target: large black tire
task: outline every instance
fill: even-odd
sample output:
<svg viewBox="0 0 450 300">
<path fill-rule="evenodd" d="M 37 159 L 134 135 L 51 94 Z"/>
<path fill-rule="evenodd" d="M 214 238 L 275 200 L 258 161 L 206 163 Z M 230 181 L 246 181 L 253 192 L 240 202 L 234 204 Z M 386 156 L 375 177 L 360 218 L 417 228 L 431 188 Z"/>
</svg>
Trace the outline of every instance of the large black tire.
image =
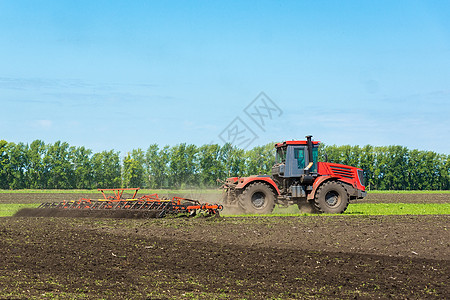
<svg viewBox="0 0 450 300">
<path fill-rule="evenodd" d="M 305 200 L 298 203 L 297 205 L 301 213 L 317 214 L 321 212 L 320 211 L 316 209 L 314 203 Z"/>
<path fill-rule="evenodd" d="M 323 213 L 336 214 L 343 213 L 346 209 L 349 203 L 349 198 L 348 194 L 346 190 L 342 184 L 336 181 L 328 181 L 321 185 L 317 191 L 315 196 L 314 203 L 316 209 Z"/>
<path fill-rule="evenodd" d="M 275 204 L 275 195 L 272 189 L 266 184 L 259 182 L 248 185 L 244 190 L 239 197 L 238 200 L 239 205 L 245 213 L 254 214 L 269 214 L 273 211 Z"/>
</svg>

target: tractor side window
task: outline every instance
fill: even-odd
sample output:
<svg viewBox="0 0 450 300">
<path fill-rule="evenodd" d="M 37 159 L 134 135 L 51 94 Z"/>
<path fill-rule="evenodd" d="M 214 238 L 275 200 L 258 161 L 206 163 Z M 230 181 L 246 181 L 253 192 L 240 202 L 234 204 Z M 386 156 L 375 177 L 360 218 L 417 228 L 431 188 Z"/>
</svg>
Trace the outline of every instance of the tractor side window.
<svg viewBox="0 0 450 300">
<path fill-rule="evenodd" d="M 301 169 L 305 168 L 305 152 L 303 148 L 295 148 L 294 151 L 294 157 L 297 161 L 298 168 Z"/>
<path fill-rule="evenodd" d="M 286 153 L 285 149 L 280 147 L 280 148 L 277 149 L 276 158 L 277 163 L 284 163 L 286 159 Z"/>
<path fill-rule="evenodd" d="M 317 172 L 318 155 L 318 147 L 313 147 L 312 151 L 313 153 L 313 161 L 314 163 L 312 169 L 313 172 Z"/>
</svg>

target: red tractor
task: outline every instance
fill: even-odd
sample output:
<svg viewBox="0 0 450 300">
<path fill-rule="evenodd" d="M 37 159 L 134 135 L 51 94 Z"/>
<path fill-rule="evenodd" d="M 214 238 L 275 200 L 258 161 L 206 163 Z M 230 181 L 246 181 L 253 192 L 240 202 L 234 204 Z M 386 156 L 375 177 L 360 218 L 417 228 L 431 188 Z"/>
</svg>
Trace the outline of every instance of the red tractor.
<svg viewBox="0 0 450 300">
<path fill-rule="evenodd" d="M 351 200 L 364 198 L 367 194 L 365 190 L 363 175 L 363 170 L 355 167 L 327 162 L 318 162 L 318 150 L 320 142 L 311 140 L 311 136 L 306 136 L 306 140 L 298 141 L 288 141 L 276 144 L 276 162 L 272 169 L 272 175 L 255 175 L 247 177 L 231 177 L 225 181 L 223 186 L 225 190 L 224 201 L 225 206 L 239 206 L 245 213 L 260 214 L 269 214 L 273 211 L 275 204 L 286 206 L 297 204 L 301 212 L 308 213 L 343 213 Z"/>
</svg>

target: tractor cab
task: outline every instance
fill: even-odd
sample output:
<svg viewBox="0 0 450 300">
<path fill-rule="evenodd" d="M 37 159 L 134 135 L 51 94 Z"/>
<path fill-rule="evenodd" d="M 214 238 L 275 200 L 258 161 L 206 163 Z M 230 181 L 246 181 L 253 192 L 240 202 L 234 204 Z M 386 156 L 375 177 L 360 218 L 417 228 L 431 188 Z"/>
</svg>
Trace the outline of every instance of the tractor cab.
<svg viewBox="0 0 450 300">
<path fill-rule="evenodd" d="M 282 143 L 278 143 L 275 145 L 276 149 L 276 163 L 272 169 L 272 176 L 280 177 L 284 178 L 297 177 L 304 175 L 317 174 L 318 149 L 320 142 L 310 140 L 310 138 L 306 141 L 286 141 Z"/>
</svg>

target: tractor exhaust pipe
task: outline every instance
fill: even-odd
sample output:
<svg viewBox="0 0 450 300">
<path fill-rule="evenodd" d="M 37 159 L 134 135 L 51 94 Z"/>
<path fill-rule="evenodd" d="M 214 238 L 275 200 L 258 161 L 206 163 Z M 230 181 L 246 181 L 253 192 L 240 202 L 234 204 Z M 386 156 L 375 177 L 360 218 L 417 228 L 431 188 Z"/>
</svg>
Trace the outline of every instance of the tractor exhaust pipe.
<svg viewBox="0 0 450 300">
<path fill-rule="evenodd" d="M 314 164 L 313 159 L 313 146 L 311 138 L 312 138 L 312 135 L 308 135 L 306 136 L 307 142 L 308 159 L 309 163 L 308 165 L 304 170 L 306 175 L 309 175 L 310 173 L 310 169 L 313 165 Z"/>
</svg>

